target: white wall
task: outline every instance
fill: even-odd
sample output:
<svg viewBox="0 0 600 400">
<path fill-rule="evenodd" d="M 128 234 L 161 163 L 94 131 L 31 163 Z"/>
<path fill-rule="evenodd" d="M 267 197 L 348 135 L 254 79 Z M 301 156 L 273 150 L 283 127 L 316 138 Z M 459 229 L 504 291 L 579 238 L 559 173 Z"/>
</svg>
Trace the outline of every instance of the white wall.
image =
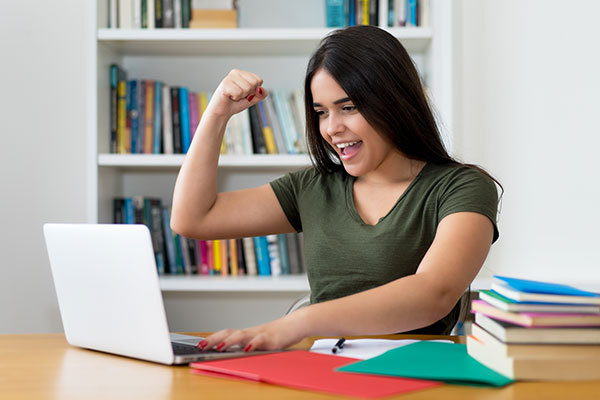
<svg viewBox="0 0 600 400">
<path fill-rule="evenodd" d="M 462 0 L 462 73 L 460 77 L 462 104 L 456 132 L 456 148 L 463 159 L 483 165 L 499 179 L 506 189 L 499 224 L 500 236 L 481 275 L 496 273 L 517 274 L 523 276 L 588 283 L 593 280 L 600 289 L 599 215 L 597 211 L 600 195 L 598 153 L 600 134 L 597 117 L 600 112 L 600 53 L 598 49 L 600 2 L 580 0 L 565 2 L 561 0 Z"/>
<path fill-rule="evenodd" d="M 33 2 L 11 1 L 0 14 L 0 137 L 0 186 L 0 333 L 23 332 L 60 332 L 62 329 L 42 235 L 42 223 L 50 221 L 85 221 L 86 201 L 86 148 L 85 131 L 86 127 L 85 90 L 86 57 L 85 50 L 86 3 L 79 0 L 46 1 L 38 0 Z"/>
</svg>

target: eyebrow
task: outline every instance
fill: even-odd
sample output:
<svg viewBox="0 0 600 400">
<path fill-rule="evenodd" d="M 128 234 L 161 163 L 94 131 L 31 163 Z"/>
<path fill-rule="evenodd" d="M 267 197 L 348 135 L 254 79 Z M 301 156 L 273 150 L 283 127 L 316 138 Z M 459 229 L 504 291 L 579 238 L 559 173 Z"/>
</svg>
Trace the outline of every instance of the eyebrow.
<svg viewBox="0 0 600 400">
<path fill-rule="evenodd" d="M 352 100 L 348 97 L 345 97 L 334 101 L 333 104 L 335 105 L 346 102 L 350 101 Z M 322 104 L 315 102 L 314 104 L 313 102 L 313 107 L 322 107 Z"/>
</svg>

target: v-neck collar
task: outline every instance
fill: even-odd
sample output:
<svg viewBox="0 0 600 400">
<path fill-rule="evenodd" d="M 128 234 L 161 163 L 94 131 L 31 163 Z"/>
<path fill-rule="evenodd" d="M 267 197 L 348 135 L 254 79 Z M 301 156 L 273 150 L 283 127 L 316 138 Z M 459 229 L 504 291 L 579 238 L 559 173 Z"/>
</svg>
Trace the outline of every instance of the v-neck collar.
<svg viewBox="0 0 600 400">
<path fill-rule="evenodd" d="M 376 224 L 372 225 L 365 222 L 357 211 L 354 200 L 353 187 L 357 178 L 350 175 L 346 182 L 346 198 L 347 208 L 354 220 L 367 227 L 376 227 L 380 225 L 398 206 L 406 196 L 411 189 L 418 181 L 421 176 L 428 167 L 430 163 L 426 163 L 423 167 L 399 197 L 395 203 L 385 215 L 378 220 Z"/>
</svg>

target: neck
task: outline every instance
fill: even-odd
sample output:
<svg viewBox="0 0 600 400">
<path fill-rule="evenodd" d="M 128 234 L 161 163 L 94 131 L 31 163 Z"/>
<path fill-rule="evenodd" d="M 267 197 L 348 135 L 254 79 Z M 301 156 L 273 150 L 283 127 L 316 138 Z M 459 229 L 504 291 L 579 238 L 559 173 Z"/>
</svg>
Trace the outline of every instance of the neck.
<svg viewBox="0 0 600 400">
<path fill-rule="evenodd" d="M 426 162 L 409 158 L 402 153 L 398 152 L 392 157 L 385 160 L 374 170 L 364 175 L 357 178 L 356 181 L 366 185 L 378 186 L 396 184 L 403 184 L 412 181 L 419 173 L 426 164 Z"/>
</svg>

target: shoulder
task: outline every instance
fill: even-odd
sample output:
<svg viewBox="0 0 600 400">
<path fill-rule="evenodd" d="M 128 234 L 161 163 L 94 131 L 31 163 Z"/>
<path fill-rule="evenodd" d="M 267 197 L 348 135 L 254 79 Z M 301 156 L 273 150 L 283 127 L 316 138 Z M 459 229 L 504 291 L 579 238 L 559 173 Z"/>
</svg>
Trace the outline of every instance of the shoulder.
<svg viewBox="0 0 600 400">
<path fill-rule="evenodd" d="M 321 173 L 315 167 L 311 167 L 287 173 L 287 174 L 279 179 L 285 181 L 292 186 L 296 188 L 300 188 L 304 189 L 329 187 L 337 183 L 341 183 L 348 179 L 348 174 L 343 171 L 338 171 L 330 173 Z"/>
<path fill-rule="evenodd" d="M 491 177 L 478 168 L 462 165 L 449 165 L 427 164 L 423 172 L 423 178 L 429 184 L 436 187 L 442 194 L 451 192 L 462 189 L 466 190 L 468 189 L 476 191 L 487 192 L 497 196 L 496 184 Z"/>
</svg>

